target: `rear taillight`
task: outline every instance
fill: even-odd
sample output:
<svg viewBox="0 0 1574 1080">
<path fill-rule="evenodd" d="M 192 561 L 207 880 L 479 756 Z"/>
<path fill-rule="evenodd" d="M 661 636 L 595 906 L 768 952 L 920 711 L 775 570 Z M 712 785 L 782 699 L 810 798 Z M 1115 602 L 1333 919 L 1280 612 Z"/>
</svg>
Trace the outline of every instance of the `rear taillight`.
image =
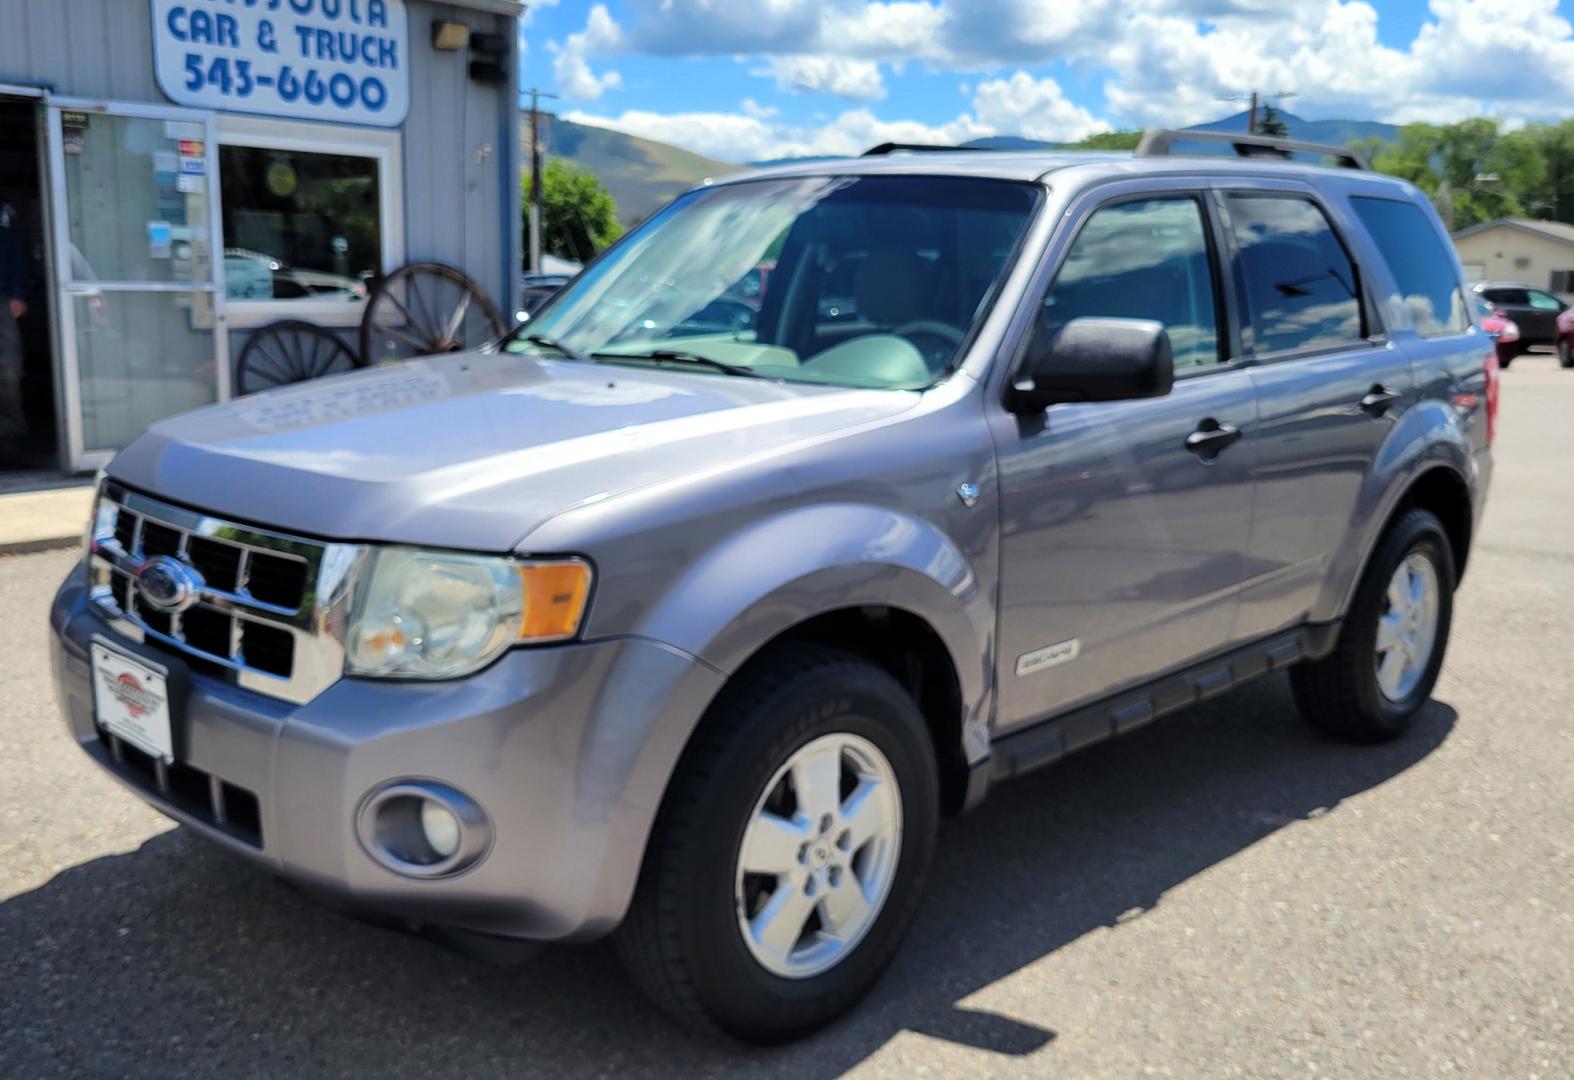
<svg viewBox="0 0 1574 1080">
<path fill-rule="evenodd" d="M 1500 397 L 1501 374 L 1497 357 L 1495 352 L 1487 354 L 1484 365 L 1486 379 L 1486 406 L 1487 442 L 1490 447 L 1495 441 L 1497 419 Z"/>
</svg>

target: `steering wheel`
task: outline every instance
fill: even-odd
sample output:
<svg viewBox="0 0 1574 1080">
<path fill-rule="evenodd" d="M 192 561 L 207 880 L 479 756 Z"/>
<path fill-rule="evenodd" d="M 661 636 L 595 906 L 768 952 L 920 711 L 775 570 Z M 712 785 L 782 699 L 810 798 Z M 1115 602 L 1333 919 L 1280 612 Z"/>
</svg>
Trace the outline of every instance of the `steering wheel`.
<svg viewBox="0 0 1574 1080">
<path fill-rule="evenodd" d="M 915 320 L 894 329 L 894 335 L 907 339 L 917 347 L 931 371 L 940 371 L 951 359 L 964 340 L 964 332 L 953 325 L 935 320 Z"/>
</svg>

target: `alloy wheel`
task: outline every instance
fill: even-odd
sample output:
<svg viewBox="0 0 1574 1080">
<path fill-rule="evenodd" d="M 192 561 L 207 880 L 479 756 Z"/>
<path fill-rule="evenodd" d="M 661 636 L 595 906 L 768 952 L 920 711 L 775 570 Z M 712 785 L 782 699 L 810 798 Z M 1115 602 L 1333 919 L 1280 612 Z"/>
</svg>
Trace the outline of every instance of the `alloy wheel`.
<svg viewBox="0 0 1574 1080">
<path fill-rule="evenodd" d="M 1440 607 L 1440 586 L 1435 564 L 1424 554 L 1416 550 L 1407 556 L 1396 569 L 1385 594 L 1384 610 L 1379 619 L 1376 640 L 1377 680 L 1384 697 L 1399 703 L 1409 697 L 1423 678 L 1435 648 Z"/>
<path fill-rule="evenodd" d="M 765 786 L 744 830 L 735 871 L 735 904 L 740 932 L 750 953 L 769 973 L 788 979 L 810 978 L 834 967 L 856 947 L 876 921 L 892 887 L 901 847 L 902 805 L 896 775 L 888 760 L 872 742 L 854 734 L 833 734 L 814 739 L 794 752 Z"/>
</svg>

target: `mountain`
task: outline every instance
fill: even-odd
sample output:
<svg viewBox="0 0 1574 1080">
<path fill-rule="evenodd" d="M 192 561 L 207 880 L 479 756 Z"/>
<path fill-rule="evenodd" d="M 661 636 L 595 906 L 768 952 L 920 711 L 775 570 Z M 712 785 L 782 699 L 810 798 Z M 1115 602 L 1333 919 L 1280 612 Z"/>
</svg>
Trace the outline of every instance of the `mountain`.
<svg viewBox="0 0 1574 1080">
<path fill-rule="evenodd" d="M 671 145 L 599 127 L 579 124 L 559 117 L 542 114 L 543 143 L 548 155 L 564 158 L 596 175 L 611 193 L 617 205 L 619 217 L 629 224 L 643 219 L 677 195 L 710 177 L 719 177 L 743 170 L 741 166 L 716 161 Z M 527 116 L 523 142 L 528 155 L 529 140 Z"/>
<path fill-rule="evenodd" d="M 1393 142 L 1398 136 L 1399 126 L 1373 121 L 1341 120 L 1328 120 L 1310 121 L 1286 112 L 1280 112 L 1280 118 L 1288 125 L 1290 138 L 1344 147 L 1356 139 L 1375 137 L 1385 143 Z M 1232 132 L 1246 132 L 1250 113 L 1244 112 L 1215 121 L 1194 126 L 1193 130 Z"/>
<path fill-rule="evenodd" d="M 1395 125 L 1371 121 L 1343 120 L 1325 120 L 1311 121 L 1283 111 L 1279 116 L 1289 129 L 1289 138 L 1335 146 L 1346 146 L 1354 140 L 1374 137 L 1385 143 L 1394 142 L 1400 129 Z M 973 140 L 962 145 L 982 149 L 1011 151 L 1016 150 L 1048 150 L 1065 148 L 1068 144 L 1039 141 L 1013 136 L 996 136 Z M 1244 133 L 1248 130 L 1249 110 L 1218 120 L 1191 126 L 1188 130 Z M 1187 145 L 1187 152 L 1227 154 L 1232 152 L 1226 147 L 1198 143 Z"/>
<path fill-rule="evenodd" d="M 721 177 L 752 167 L 832 159 L 826 158 L 796 158 L 757 162 L 744 166 L 720 162 L 668 144 L 543 114 L 543 140 L 549 154 L 567 159 L 597 175 L 614 197 L 620 218 L 629 223 L 643 219 L 677 195 L 710 177 Z M 1341 120 L 1310 121 L 1288 113 L 1280 113 L 1294 139 L 1342 146 L 1357 138 L 1377 137 L 1386 143 L 1397 138 L 1397 126 L 1369 121 Z M 1065 145 L 1011 136 L 996 136 L 975 140 L 963 145 L 994 150 L 1060 149 Z M 1195 126 L 1195 130 L 1245 132 L 1249 114 L 1245 112 Z M 1228 154 L 1228 147 L 1196 144 L 1188 152 Z M 524 144 L 528 147 L 528 126 Z"/>
</svg>

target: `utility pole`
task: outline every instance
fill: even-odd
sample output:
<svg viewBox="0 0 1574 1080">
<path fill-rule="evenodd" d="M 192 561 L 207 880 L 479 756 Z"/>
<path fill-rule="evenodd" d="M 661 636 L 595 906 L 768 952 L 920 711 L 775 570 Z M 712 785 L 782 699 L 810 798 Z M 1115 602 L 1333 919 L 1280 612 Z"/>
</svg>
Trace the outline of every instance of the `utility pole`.
<svg viewBox="0 0 1574 1080">
<path fill-rule="evenodd" d="M 1271 116 L 1272 102 L 1295 96 L 1295 91 L 1281 91 L 1267 95 L 1253 89 L 1248 95 L 1237 92 L 1231 92 L 1220 95 L 1218 100 L 1235 103 L 1244 99 L 1249 101 L 1247 134 L 1262 134 L 1261 129 L 1266 119 Z"/>
<path fill-rule="evenodd" d="M 543 98 L 556 99 L 557 95 L 532 87 L 529 91 L 531 98 L 531 178 L 529 216 L 530 234 L 529 271 L 534 274 L 540 272 L 542 257 L 541 202 L 542 174 L 542 147 L 540 133 L 540 117 L 539 100 Z"/>
</svg>

